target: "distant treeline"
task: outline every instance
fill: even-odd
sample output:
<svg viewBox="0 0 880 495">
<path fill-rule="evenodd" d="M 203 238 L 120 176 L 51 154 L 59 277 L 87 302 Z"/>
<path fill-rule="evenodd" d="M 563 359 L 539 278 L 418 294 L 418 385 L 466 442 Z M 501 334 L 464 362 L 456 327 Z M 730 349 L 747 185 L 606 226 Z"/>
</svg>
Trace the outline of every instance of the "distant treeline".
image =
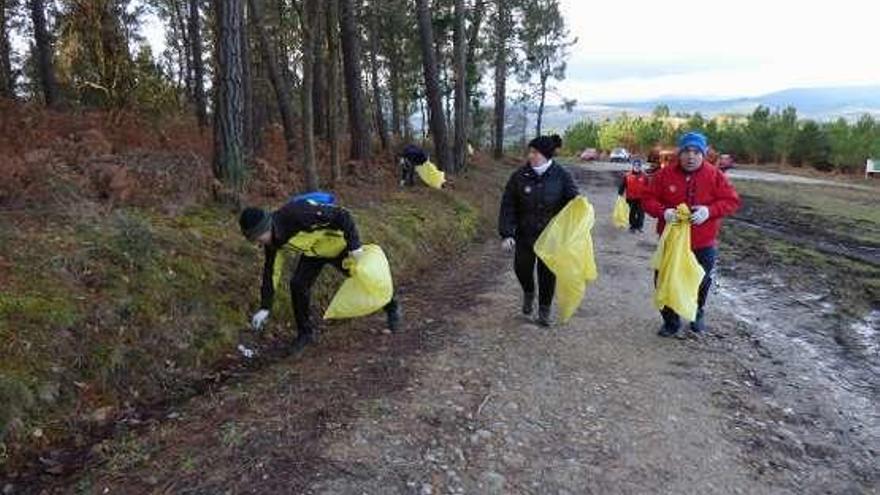
<svg viewBox="0 0 880 495">
<path fill-rule="evenodd" d="M 570 152 L 579 152 L 586 148 L 609 150 L 618 146 L 645 154 L 658 147 L 674 147 L 677 134 L 685 130 L 696 130 L 705 133 L 713 147 L 719 153 L 731 154 L 738 162 L 759 163 L 777 163 L 798 166 L 811 166 L 824 171 L 858 172 L 864 169 L 866 159 L 880 156 L 880 123 L 870 115 L 864 115 L 853 124 L 842 118 L 832 122 L 819 122 L 807 119 L 799 119 L 795 108 L 789 107 L 780 112 L 760 105 L 749 116 L 720 116 L 709 120 L 698 113 L 670 115 L 669 108 L 662 106 L 655 109 L 652 115 L 647 117 L 624 115 L 617 119 L 600 122 L 583 121 L 569 127 L 565 134 L 565 143 Z"/>
</svg>

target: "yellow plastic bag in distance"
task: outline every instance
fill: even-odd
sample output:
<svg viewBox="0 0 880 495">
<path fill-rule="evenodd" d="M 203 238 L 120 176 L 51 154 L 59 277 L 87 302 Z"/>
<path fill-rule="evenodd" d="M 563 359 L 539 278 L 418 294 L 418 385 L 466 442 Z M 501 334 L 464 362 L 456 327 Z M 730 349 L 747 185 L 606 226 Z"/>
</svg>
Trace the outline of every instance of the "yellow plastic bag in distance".
<svg viewBox="0 0 880 495">
<path fill-rule="evenodd" d="M 672 224 L 667 224 L 660 239 L 658 247 L 652 261 L 652 266 L 658 272 L 654 301 L 657 309 L 670 308 L 687 321 L 694 321 L 697 315 L 699 287 L 706 273 L 691 250 L 691 235 L 690 210 L 684 203 L 678 206 L 679 222 Z"/>
<path fill-rule="evenodd" d="M 567 322 L 578 308 L 584 296 L 587 284 L 597 279 L 597 269 L 595 261 L 591 231 L 595 222 L 595 211 L 585 196 L 579 196 L 574 199 L 554 217 L 544 230 L 534 246 L 535 253 L 556 276 L 556 290 L 560 319 L 562 323 Z"/>
<path fill-rule="evenodd" d="M 381 309 L 390 302 L 393 296 L 393 285 L 389 263 L 382 249 L 376 245 L 363 245 L 364 253 L 358 261 L 349 257 L 343 262 L 343 266 L 348 269 L 350 275 L 343 283 L 333 298 L 324 315 L 324 319 L 337 319 L 354 318 L 371 314 Z"/>
<path fill-rule="evenodd" d="M 612 216 L 614 226 L 620 229 L 626 229 L 629 225 L 629 221 L 630 207 L 624 196 L 620 195 L 617 198 L 613 211 Z"/>
<path fill-rule="evenodd" d="M 415 167 L 415 169 L 421 179 L 430 187 L 437 189 L 441 189 L 445 182 L 446 181 L 444 172 L 439 170 L 431 161 L 427 161 L 421 165 Z"/>
</svg>

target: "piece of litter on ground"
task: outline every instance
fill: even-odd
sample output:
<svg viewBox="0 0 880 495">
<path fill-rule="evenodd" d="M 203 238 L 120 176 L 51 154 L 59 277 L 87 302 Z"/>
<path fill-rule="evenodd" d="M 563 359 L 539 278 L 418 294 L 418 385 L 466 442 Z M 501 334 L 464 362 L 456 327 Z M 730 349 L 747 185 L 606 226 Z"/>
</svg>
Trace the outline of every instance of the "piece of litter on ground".
<svg viewBox="0 0 880 495">
<path fill-rule="evenodd" d="M 241 344 L 239 344 L 237 348 L 240 353 L 247 359 L 251 359 L 255 357 L 257 353 L 256 352 L 256 351 L 248 348 Z"/>
</svg>

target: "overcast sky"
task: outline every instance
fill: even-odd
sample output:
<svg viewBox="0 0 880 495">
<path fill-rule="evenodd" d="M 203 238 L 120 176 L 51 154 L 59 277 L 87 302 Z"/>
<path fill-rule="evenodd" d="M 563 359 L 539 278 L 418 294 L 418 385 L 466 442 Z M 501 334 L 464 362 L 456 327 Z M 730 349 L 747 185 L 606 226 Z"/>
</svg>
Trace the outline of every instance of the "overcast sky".
<svg viewBox="0 0 880 495">
<path fill-rule="evenodd" d="M 647 100 L 660 97 L 717 98 L 758 95 L 787 88 L 871 84 L 880 84 L 880 0 L 560 0 L 566 20 L 578 42 L 572 49 L 567 79 L 556 84 L 557 93 L 550 96 L 551 101 L 559 101 L 560 97 L 577 99 L 580 103 Z M 144 33 L 155 47 L 164 45 L 162 27 L 156 23 L 148 23 Z"/>
<path fill-rule="evenodd" d="M 565 17 L 578 43 L 572 50 L 567 81 L 556 84 L 561 95 L 581 102 L 641 100 L 667 96 L 715 98 L 756 95 L 787 88 L 868 84 L 880 84 L 880 0 L 561 0 Z"/>
</svg>

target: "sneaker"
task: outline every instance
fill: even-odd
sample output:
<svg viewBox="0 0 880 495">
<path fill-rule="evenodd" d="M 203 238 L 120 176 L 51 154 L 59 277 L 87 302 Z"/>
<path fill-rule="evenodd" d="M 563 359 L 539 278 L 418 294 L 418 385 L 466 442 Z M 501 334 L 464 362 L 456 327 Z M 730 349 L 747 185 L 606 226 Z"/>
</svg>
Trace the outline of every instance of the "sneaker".
<svg viewBox="0 0 880 495">
<path fill-rule="evenodd" d="M 535 293 L 524 293 L 523 300 L 522 313 L 527 316 L 529 316 L 533 313 L 534 307 L 534 303 Z"/>
<path fill-rule="evenodd" d="M 402 311 L 399 302 L 394 301 L 390 308 L 386 310 L 387 318 L 387 327 L 390 332 L 395 333 L 399 331 L 402 318 Z"/>
<path fill-rule="evenodd" d="M 549 307 L 540 307 L 538 317 L 538 324 L 543 327 L 552 327 L 551 308 Z"/>
</svg>

